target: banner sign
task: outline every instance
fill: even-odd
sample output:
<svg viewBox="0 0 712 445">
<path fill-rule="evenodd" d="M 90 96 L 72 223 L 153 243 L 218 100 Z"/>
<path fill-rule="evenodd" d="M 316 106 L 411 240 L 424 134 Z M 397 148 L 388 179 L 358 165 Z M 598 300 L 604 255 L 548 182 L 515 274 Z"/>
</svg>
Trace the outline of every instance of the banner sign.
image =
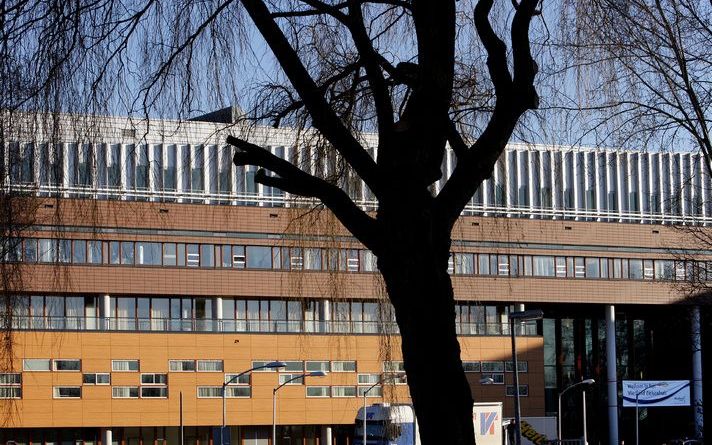
<svg viewBox="0 0 712 445">
<path fill-rule="evenodd" d="M 623 407 L 636 407 L 636 395 L 637 395 L 639 407 L 659 407 L 682 406 L 690 406 L 690 380 L 651 381 L 637 381 L 623 380 Z"/>
</svg>

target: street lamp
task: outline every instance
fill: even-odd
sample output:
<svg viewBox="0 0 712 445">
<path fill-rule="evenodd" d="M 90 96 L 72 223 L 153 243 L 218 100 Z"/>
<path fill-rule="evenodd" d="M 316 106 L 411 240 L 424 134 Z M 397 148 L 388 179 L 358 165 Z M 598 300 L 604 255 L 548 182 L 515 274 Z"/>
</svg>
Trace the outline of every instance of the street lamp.
<svg viewBox="0 0 712 445">
<path fill-rule="evenodd" d="M 559 441 L 563 441 L 562 432 L 562 398 L 565 393 L 570 390 L 576 387 L 583 385 L 593 385 L 596 381 L 593 379 L 586 379 L 579 382 L 569 386 L 559 393 L 558 400 L 558 437 Z M 586 442 L 586 438 L 587 434 L 586 429 L 586 414 L 585 397 L 584 399 L 583 413 L 584 419 L 584 442 Z"/>
<path fill-rule="evenodd" d="M 327 372 L 323 371 L 312 371 L 314 372 L 303 373 L 292 377 L 279 385 L 273 389 L 273 411 L 272 434 L 272 445 L 276 445 L 276 400 L 277 391 L 286 385 L 293 381 L 307 377 L 323 377 L 327 375 Z"/>
<path fill-rule="evenodd" d="M 494 383 L 494 379 L 490 377 L 484 377 L 486 378 L 481 378 L 479 381 L 480 384 L 485 385 L 490 385 Z"/>
<path fill-rule="evenodd" d="M 663 386 L 667 386 L 667 382 L 661 381 L 663 382 L 658 382 L 647 386 L 635 394 L 635 406 L 636 424 L 635 433 L 636 441 L 636 445 L 639 445 L 639 396 L 644 392 L 655 387 Z"/>
<path fill-rule="evenodd" d="M 268 368 L 272 369 L 277 368 L 282 368 L 286 366 L 286 363 L 279 361 L 270 362 L 262 366 L 254 367 L 239 374 L 233 376 L 227 381 L 223 383 L 222 388 L 222 425 L 221 432 L 220 445 L 223 445 L 224 441 L 224 433 L 226 426 L 226 387 L 234 381 L 240 377 L 251 372 L 256 370 Z"/>
<path fill-rule="evenodd" d="M 513 312 L 509 314 L 510 331 L 512 347 L 512 355 L 514 383 L 514 398 L 515 404 L 514 408 L 515 412 L 515 438 L 516 440 L 515 445 L 521 445 L 521 420 L 520 403 L 519 386 L 518 367 L 516 347 L 515 323 L 523 323 L 525 322 L 539 320 L 543 318 L 543 310 L 527 310 L 525 311 Z"/>
<path fill-rule="evenodd" d="M 392 380 L 398 378 L 402 378 L 406 375 L 403 373 L 398 373 L 398 374 L 383 376 L 379 381 L 368 388 L 364 391 L 363 396 L 363 417 L 362 421 L 363 433 L 363 440 L 362 445 L 366 445 L 367 437 L 367 432 L 366 428 L 367 418 L 366 411 L 367 413 L 367 403 L 366 398 L 368 393 L 374 388 L 382 384 L 388 380 Z"/>
</svg>

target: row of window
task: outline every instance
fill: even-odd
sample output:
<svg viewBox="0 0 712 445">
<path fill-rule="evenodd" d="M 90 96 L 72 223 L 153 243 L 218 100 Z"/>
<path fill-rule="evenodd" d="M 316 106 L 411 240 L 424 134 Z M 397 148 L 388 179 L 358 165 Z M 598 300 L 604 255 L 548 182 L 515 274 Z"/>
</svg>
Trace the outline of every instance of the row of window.
<svg viewBox="0 0 712 445">
<path fill-rule="evenodd" d="M 331 397 L 336 398 L 363 397 L 365 392 L 366 397 L 378 398 L 383 396 L 382 387 L 342 385 L 338 386 L 305 386 L 306 398 L 326 398 Z M 112 390 L 112 398 L 168 398 L 168 387 L 138 386 L 114 386 Z M 76 386 L 54 386 L 53 391 L 53 398 L 67 398 L 80 399 L 82 392 L 82 387 Z M 197 398 L 222 398 L 223 386 L 200 386 L 196 388 Z M 225 392 L 225 398 L 251 398 L 251 387 L 226 387 Z M 21 398 L 21 388 L 9 388 L 18 391 L 1 398 Z M 520 396 L 528 396 L 528 385 L 519 385 Z M 514 385 L 506 385 L 506 396 L 510 397 L 514 395 Z"/>
<path fill-rule="evenodd" d="M 310 372 L 314 371 L 337 372 L 357 372 L 356 361 L 345 361 L 285 361 L 285 367 L 277 369 L 271 368 L 256 369 L 254 372 Z M 23 371 L 27 372 L 48 371 L 81 372 L 81 359 L 45 359 L 33 358 L 31 359 L 23 359 Z M 169 360 L 168 366 L 169 372 L 223 372 L 223 360 L 202 360 L 182 359 L 180 360 Z M 140 360 L 111 360 L 112 372 L 138 372 L 140 368 Z M 398 372 L 397 370 L 402 368 L 402 362 L 384 362 L 384 372 Z M 252 368 L 260 368 L 273 360 L 265 361 L 252 361 Z M 164 374 L 142 374 L 142 384 L 144 375 L 153 378 Z M 90 376 L 109 375 L 110 374 L 84 374 Z M 92 383 L 96 384 L 96 380 Z"/>
<path fill-rule="evenodd" d="M 338 249 L 173 243 L 25 238 L 16 242 L 9 259 L 15 261 L 49 263 L 135 265 L 270 270 L 325 270 L 351 272 L 376 272 L 376 260 L 371 251 L 360 249 Z M 707 280 L 707 269 L 712 280 L 712 262 L 680 261 L 666 259 L 650 260 L 638 258 L 621 258 L 537 255 L 514 255 L 454 252 L 450 257 L 449 272 L 456 275 L 473 275 L 518 277 L 522 276 L 599 279 L 664 280 L 686 280 L 696 276 Z"/>
<path fill-rule="evenodd" d="M 112 388 L 112 398 L 168 398 L 168 388 L 164 386 L 141 386 L 139 387 L 117 386 Z M 53 398 L 58 399 L 80 399 L 82 396 L 82 386 L 53 386 Z"/>
<path fill-rule="evenodd" d="M 656 259 L 591 257 L 573 256 L 532 255 L 514 255 L 453 253 L 449 265 L 449 272 L 456 275 L 483 275 L 513 277 L 531 276 L 540 277 L 603 279 L 658 280 L 665 281 L 699 279 L 707 280 L 712 278 L 712 262 L 703 261 Z"/>
<path fill-rule="evenodd" d="M 462 364 L 465 372 L 500 373 L 506 372 L 509 373 L 514 371 L 513 361 L 463 361 Z M 528 372 L 528 361 L 518 361 L 517 364 L 518 372 L 523 373 Z"/>
</svg>

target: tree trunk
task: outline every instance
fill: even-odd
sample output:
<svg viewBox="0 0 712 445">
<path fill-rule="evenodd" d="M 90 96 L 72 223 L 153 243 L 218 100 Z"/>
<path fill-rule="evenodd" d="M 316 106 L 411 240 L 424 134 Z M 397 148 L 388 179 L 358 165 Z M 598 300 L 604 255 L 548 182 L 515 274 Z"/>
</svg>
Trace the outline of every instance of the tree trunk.
<svg viewBox="0 0 712 445">
<path fill-rule="evenodd" d="M 438 228 L 427 210 L 428 206 L 411 207 L 409 212 L 401 202 L 398 210 L 387 220 L 388 213 L 380 212 L 379 219 L 385 227 L 387 248 L 378 256 L 378 265 L 384 279 L 390 299 L 394 307 L 402 341 L 402 352 L 411 395 L 419 425 L 421 441 L 425 445 L 447 444 L 452 445 L 471 445 L 475 444 L 472 416 L 473 401 L 470 388 L 464 373 L 460 357 L 460 347 L 456 334 L 454 296 L 450 279 L 447 271 L 450 246 L 450 230 Z"/>
</svg>

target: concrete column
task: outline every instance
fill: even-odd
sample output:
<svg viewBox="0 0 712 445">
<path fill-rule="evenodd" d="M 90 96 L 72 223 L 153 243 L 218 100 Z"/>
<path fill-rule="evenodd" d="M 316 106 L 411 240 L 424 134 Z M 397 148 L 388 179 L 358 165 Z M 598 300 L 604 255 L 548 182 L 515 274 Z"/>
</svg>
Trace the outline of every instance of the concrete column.
<svg viewBox="0 0 712 445">
<path fill-rule="evenodd" d="M 332 445 L 333 441 L 332 436 L 332 430 L 331 426 L 325 426 L 325 425 L 321 427 L 321 430 L 320 445 Z"/>
<path fill-rule="evenodd" d="M 217 330 L 222 332 L 223 328 L 223 323 L 222 325 L 223 316 L 222 297 L 216 297 L 214 301 L 215 307 L 215 315 Z M 217 261 L 221 261 L 221 259 L 217 259 Z"/>
<path fill-rule="evenodd" d="M 695 437 L 701 440 L 703 437 L 703 391 L 702 368 L 702 348 L 701 325 L 701 318 L 699 306 L 694 306 L 691 311 L 691 333 L 692 355 L 692 371 L 693 375 L 692 396 L 692 403 L 694 412 L 695 430 Z"/>
<path fill-rule="evenodd" d="M 113 441 L 112 434 L 112 430 L 109 428 L 102 428 L 101 431 L 101 437 L 102 445 L 112 445 L 112 439 Z"/>
<path fill-rule="evenodd" d="M 100 308 L 101 324 L 100 329 L 107 330 L 110 328 L 110 294 L 106 294 L 102 296 L 100 303 Z"/>
<path fill-rule="evenodd" d="M 606 346 L 607 368 L 608 407 L 609 421 L 609 445 L 618 445 L 619 441 L 618 426 L 617 371 L 616 350 L 615 305 L 605 305 L 606 329 Z"/>
</svg>

